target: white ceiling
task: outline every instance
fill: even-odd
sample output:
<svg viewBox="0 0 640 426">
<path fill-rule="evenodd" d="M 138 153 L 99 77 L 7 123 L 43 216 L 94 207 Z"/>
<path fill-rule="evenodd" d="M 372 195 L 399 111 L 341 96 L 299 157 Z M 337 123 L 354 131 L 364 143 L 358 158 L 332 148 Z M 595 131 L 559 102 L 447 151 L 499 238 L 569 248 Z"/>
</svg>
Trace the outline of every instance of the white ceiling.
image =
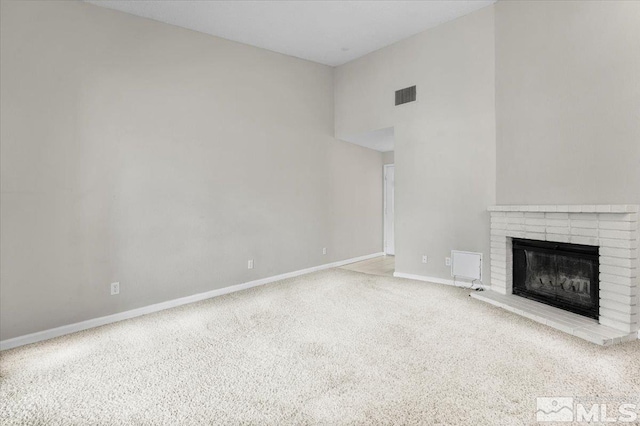
<svg viewBox="0 0 640 426">
<path fill-rule="evenodd" d="M 394 132 L 394 128 L 391 127 L 381 129 L 354 135 L 350 135 L 342 138 L 344 140 L 364 147 L 383 152 L 393 151 L 395 143 Z"/>
<path fill-rule="evenodd" d="M 337 66 L 437 25 L 454 19 L 494 3 L 497 0 L 399 1 L 264 1 L 118 0 L 85 0 L 90 3 L 259 47 L 292 56 L 332 66 Z"/>
</svg>

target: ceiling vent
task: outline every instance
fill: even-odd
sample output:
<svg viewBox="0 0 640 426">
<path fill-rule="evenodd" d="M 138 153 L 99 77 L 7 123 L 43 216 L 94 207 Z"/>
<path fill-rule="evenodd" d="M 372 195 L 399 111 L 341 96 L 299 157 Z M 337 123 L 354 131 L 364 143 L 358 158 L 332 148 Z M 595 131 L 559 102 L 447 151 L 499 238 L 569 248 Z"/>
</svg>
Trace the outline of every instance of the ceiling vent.
<svg viewBox="0 0 640 426">
<path fill-rule="evenodd" d="M 396 106 L 410 102 L 416 101 L 416 85 L 395 91 L 395 104 Z"/>
</svg>

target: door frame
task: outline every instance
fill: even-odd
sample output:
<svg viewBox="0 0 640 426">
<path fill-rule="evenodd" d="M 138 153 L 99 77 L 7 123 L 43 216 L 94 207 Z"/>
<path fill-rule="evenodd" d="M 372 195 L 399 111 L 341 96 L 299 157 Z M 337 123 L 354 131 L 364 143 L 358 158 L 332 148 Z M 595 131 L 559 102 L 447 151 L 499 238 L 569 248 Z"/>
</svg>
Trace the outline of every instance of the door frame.
<svg viewBox="0 0 640 426">
<path fill-rule="evenodd" d="M 395 163 L 383 165 L 383 251 L 385 255 L 388 255 L 387 250 L 387 225 L 386 227 L 387 219 L 387 191 L 386 184 L 387 172 L 390 167 L 393 167 L 394 171 L 394 193 L 395 191 Z M 391 255 L 395 255 L 395 240 L 394 243 L 394 253 Z M 395 210 L 394 212 L 394 223 L 395 221 Z M 395 235 L 395 229 L 394 231 L 394 237 Z M 395 203 L 395 196 L 394 201 Z"/>
</svg>

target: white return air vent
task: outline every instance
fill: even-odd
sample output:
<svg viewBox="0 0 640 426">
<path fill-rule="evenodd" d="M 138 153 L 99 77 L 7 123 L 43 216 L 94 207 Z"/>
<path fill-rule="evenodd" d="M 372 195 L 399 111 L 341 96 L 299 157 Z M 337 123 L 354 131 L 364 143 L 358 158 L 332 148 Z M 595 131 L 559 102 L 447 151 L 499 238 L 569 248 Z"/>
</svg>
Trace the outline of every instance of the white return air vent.
<svg viewBox="0 0 640 426">
<path fill-rule="evenodd" d="M 482 280 L 482 253 L 469 252 L 463 251 L 455 251 L 451 251 L 451 276 L 456 277 L 465 278 L 473 280 Z"/>
</svg>

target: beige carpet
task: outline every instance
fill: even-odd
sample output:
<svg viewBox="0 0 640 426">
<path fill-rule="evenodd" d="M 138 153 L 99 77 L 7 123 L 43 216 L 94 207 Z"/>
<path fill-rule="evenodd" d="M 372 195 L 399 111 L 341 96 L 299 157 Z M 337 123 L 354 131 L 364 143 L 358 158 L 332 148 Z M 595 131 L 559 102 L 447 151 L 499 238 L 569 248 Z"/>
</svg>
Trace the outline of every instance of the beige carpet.
<svg viewBox="0 0 640 426">
<path fill-rule="evenodd" d="M 0 358 L 0 425 L 25 424 L 90 425 L 160 424 L 173 425 L 208 424 L 297 424 L 399 424 L 504 425 L 535 424 L 536 396 L 588 396 L 631 395 L 640 393 L 640 341 L 602 348 L 469 298 L 464 289 L 334 269 L 300 277 L 1 353 Z"/>
</svg>

